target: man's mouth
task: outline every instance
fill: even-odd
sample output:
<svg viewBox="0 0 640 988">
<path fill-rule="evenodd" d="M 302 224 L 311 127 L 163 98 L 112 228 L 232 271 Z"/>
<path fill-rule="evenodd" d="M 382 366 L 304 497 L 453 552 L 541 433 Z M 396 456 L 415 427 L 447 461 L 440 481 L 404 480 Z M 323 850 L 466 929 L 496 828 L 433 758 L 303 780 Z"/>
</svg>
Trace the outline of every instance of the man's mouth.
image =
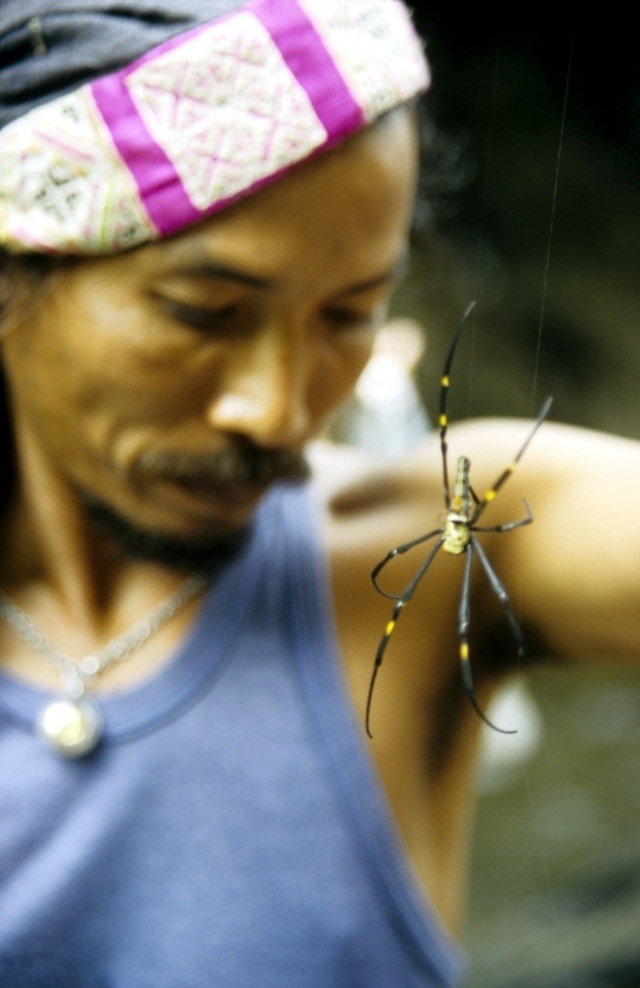
<svg viewBox="0 0 640 988">
<path fill-rule="evenodd" d="M 158 479 L 153 484 L 165 504 L 183 510 L 185 514 L 194 517 L 200 517 L 204 520 L 213 517 L 231 524 L 243 523 L 252 512 L 270 485 L 242 484 L 214 486 L 191 480 L 175 478 L 170 480 Z"/>
<path fill-rule="evenodd" d="M 305 457 L 299 452 L 285 449 L 265 450 L 252 446 L 245 445 L 230 447 L 222 451 L 204 456 L 179 453 L 147 453 L 142 455 L 136 465 L 133 479 L 142 484 L 159 482 L 201 501 L 236 499 L 240 502 L 249 503 L 259 498 L 270 485 L 276 482 L 298 483 L 307 479 L 310 471 Z"/>
<path fill-rule="evenodd" d="M 142 496 L 145 507 L 144 522 L 136 521 L 86 491 L 81 492 L 83 503 L 97 527 L 111 537 L 129 557 L 149 559 L 183 567 L 197 565 L 214 556 L 235 551 L 250 528 L 250 522 L 259 501 L 269 486 L 277 482 L 300 483 L 310 475 L 309 465 L 303 455 L 289 450 L 261 450 L 244 444 L 224 451 L 206 455 L 160 452 L 145 452 L 133 466 L 130 477 Z"/>
</svg>

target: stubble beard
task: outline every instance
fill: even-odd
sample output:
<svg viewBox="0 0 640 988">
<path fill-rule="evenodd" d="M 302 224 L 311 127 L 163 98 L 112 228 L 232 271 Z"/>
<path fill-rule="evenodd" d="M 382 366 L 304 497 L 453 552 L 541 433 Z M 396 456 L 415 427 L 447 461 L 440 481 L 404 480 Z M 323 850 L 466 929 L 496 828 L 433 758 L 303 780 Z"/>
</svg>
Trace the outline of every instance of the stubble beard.
<svg viewBox="0 0 640 988">
<path fill-rule="evenodd" d="M 266 488 L 278 483 L 299 484 L 307 480 L 311 471 L 303 454 L 287 450 L 263 450 L 246 443 L 238 444 L 221 452 L 199 457 L 180 453 L 144 454 L 135 465 L 133 480 L 138 485 L 152 484 L 156 481 L 182 484 L 185 488 L 203 495 L 233 494 L 234 489 L 253 485 Z M 150 561 L 176 569 L 193 569 L 230 560 L 236 556 L 248 539 L 253 523 L 253 518 L 232 531 L 200 532 L 196 535 L 182 535 L 160 530 L 151 530 L 127 518 L 105 501 L 88 491 L 78 491 L 87 518 L 96 532 L 104 536 L 115 554 L 126 559 Z"/>
</svg>

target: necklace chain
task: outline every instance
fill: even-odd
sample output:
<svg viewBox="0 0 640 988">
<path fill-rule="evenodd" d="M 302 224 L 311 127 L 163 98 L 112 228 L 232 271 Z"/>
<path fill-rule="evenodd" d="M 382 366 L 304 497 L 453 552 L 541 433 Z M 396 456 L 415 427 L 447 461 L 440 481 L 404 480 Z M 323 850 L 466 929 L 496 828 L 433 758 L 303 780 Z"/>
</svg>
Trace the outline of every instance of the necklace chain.
<svg viewBox="0 0 640 988">
<path fill-rule="evenodd" d="M 193 573 L 174 591 L 167 596 L 151 611 L 127 630 L 111 639 L 102 649 L 77 660 L 57 648 L 24 611 L 0 589 L 0 617 L 27 646 L 43 655 L 62 676 L 67 694 L 74 699 L 81 697 L 87 686 L 109 667 L 125 659 L 158 631 L 196 595 L 208 582 L 211 574 L 209 570 L 200 569 Z"/>
</svg>

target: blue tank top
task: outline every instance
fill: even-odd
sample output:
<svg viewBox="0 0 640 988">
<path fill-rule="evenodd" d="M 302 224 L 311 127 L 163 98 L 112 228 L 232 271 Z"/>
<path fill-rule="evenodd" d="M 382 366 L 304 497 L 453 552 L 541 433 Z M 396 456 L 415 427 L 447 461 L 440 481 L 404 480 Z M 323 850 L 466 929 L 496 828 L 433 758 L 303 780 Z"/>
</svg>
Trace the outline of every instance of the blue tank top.
<svg viewBox="0 0 640 988">
<path fill-rule="evenodd" d="M 85 759 L 64 762 L 34 737 L 33 723 L 47 696 L 8 676 L 0 676 L 0 984 L 9 988 L 389 988 L 451 988 L 462 974 L 461 955 L 423 899 L 409 871 L 381 788 L 350 706 L 337 657 L 325 559 L 320 547 L 314 499 L 306 487 L 275 489 L 263 502 L 248 544 L 217 578 L 189 637 L 166 668 L 138 688 L 103 699 L 107 733 L 100 747 Z"/>
</svg>

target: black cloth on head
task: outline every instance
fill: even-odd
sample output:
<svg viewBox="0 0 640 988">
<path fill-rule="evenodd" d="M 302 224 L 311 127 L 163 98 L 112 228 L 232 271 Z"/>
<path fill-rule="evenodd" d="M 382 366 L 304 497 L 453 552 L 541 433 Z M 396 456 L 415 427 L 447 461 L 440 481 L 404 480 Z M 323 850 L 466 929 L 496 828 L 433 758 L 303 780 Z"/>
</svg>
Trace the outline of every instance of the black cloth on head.
<svg viewBox="0 0 640 988">
<path fill-rule="evenodd" d="M 0 128 L 40 105 L 74 90 L 91 80 L 122 68 L 147 51 L 174 36 L 243 6 L 243 0 L 57 0 L 0 0 Z"/>
</svg>

